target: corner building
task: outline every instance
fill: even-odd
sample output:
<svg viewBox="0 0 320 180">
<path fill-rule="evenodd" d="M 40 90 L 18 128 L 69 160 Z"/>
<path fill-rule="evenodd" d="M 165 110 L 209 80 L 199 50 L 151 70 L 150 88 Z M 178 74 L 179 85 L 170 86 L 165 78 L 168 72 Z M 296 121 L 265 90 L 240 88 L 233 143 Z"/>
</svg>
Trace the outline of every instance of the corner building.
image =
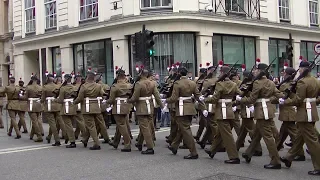
<svg viewBox="0 0 320 180">
<path fill-rule="evenodd" d="M 232 64 L 239 60 L 237 65 L 240 69 L 242 64 L 246 64 L 248 69 L 254 65 L 256 58 L 260 58 L 261 62 L 268 63 L 277 58 L 273 66 L 275 76 L 281 71 L 284 62 L 281 58 L 289 38 L 289 33 L 292 33 L 294 50 L 294 62 L 288 62 L 290 66 L 297 67 L 300 54 L 305 59 L 311 61 L 315 58 L 314 45 L 320 41 L 319 16 L 319 0 L 162 0 L 41 0 L 14 0 L 13 5 L 14 39 L 13 66 L 15 77 L 22 77 L 24 81 L 28 81 L 31 73 L 37 73 L 43 78 L 46 70 L 59 74 L 75 72 L 79 72 L 85 75 L 85 70 L 90 67 L 95 71 L 102 72 L 105 80 L 108 84 L 112 83 L 115 65 L 121 67 L 131 74 L 135 73 L 135 66 L 142 64 L 153 69 L 163 77 L 167 75 L 167 67 L 178 61 L 188 61 L 187 67 L 196 77 L 199 65 L 209 62 L 216 64 L 222 59 L 227 64 Z M 135 32 L 141 31 L 143 23 L 150 30 L 155 31 L 155 57 L 146 62 L 141 62 L 135 58 L 135 44 L 133 36 Z"/>
</svg>

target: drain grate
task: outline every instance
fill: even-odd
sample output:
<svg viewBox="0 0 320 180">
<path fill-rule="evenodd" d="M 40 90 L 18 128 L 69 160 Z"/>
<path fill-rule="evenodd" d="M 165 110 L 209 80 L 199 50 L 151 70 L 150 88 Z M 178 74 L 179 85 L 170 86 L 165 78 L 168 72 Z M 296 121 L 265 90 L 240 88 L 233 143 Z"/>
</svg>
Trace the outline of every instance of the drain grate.
<svg viewBox="0 0 320 180">
<path fill-rule="evenodd" d="M 224 173 L 221 173 L 211 176 L 199 179 L 200 180 L 259 180 L 257 179 L 251 178 L 238 176 L 226 174 Z"/>
</svg>

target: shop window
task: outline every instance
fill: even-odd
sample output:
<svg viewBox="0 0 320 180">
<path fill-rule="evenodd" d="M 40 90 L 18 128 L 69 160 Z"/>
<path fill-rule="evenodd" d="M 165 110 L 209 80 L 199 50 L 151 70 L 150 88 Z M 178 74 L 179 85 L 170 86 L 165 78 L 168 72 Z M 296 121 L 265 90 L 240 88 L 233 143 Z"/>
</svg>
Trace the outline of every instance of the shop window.
<svg viewBox="0 0 320 180">
<path fill-rule="evenodd" d="M 173 0 L 141 0 L 141 7 L 144 8 L 155 8 L 168 7 L 172 7 L 171 1 Z"/>
<path fill-rule="evenodd" d="M 275 59 L 276 59 L 272 65 L 272 69 L 271 69 L 273 77 L 274 76 L 279 76 L 279 71 L 280 73 L 283 69 L 284 63 L 286 59 L 286 54 L 285 56 L 286 50 L 286 45 L 287 45 L 289 41 L 287 40 L 274 39 L 270 39 L 269 42 L 268 48 L 269 56 L 269 63 L 270 63 Z M 292 67 L 292 62 L 288 62 L 290 67 Z"/>
<path fill-rule="evenodd" d="M 80 21 L 85 20 L 96 18 L 98 17 L 98 0 L 80 0 Z"/>
<path fill-rule="evenodd" d="M 31 33 L 35 32 L 36 28 L 36 16 L 35 9 L 36 11 L 35 4 L 35 0 L 25 0 L 25 23 L 26 33 Z"/>
<path fill-rule="evenodd" d="M 52 72 L 58 74 L 56 75 L 61 75 L 62 71 L 61 66 L 62 68 L 61 63 L 61 51 L 59 47 L 56 47 L 52 48 L 52 68 L 53 68 Z"/>
<path fill-rule="evenodd" d="M 312 62 L 314 61 L 317 55 L 314 51 L 314 47 L 317 43 L 318 42 L 313 42 L 301 41 L 300 46 L 300 54 L 303 58 L 303 60 L 308 60 L 306 61 Z M 312 71 L 312 75 L 317 75 L 315 74 L 319 72 L 319 65 L 320 65 L 319 63 L 315 64 L 317 65 Z M 319 56 L 318 59 L 316 62 L 318 62 L 318 60 L 320 60 Z"/>
<path fill-rule="evenodd" d="M 55 28 L 57 25 L 57 19 L 56 4 L 56 0 L 45 0 L 45 15 L 46 29 Z"/>
</svg>

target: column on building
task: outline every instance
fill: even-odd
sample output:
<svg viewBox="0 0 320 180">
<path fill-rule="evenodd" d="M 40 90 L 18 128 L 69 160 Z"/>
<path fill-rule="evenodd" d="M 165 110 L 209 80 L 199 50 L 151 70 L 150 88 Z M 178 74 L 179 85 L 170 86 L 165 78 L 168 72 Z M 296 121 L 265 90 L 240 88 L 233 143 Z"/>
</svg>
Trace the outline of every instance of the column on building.
<svg viewBox="0 0 320 180">
<path fill-rule="evenodd" d="M 64 73 L 68 74 L 72 72 L 74 68 L 73 61 L 73 50 L 71 45 L 62 45 L 60 46 L 61 54 L 61 64 L 62 72 L 66 72 Z"/>
<path fill-rule="evenodd" d="M 256 53 L 257 59 L 258 57 L 261 61 L 261 63 L 269 64 L 269 54 L 268 47 L 269 39 L 270 38 L 261 36 L 256 38 Z"/>
<path fill-rule="evenodd" d="M 11 72 L 11 73 L 16 79 L 23 78 L 21 79 L 25 82 L 29 82 L 30 78 L 29 74 L 30 75 L 31 74 L 30 70 L 26 71 L 25 70 L 24 66 L 25 66 L 24 54 L 23 52 L 21 53 L 14 54 L 14 71 Z"/>
<path fill-rule="evenodd" d="M 36 6 L 35 10 L 36 16 L 35 15 L 36 21 L 36 35 L 40 34 L 44 34 L 45 30 L 45 20 L 44 16 L 45 12 L 44 4 L 44 0 L 38 0 L 36 1 L 35 2 L 35 6 Z"/>
<path fill-rule="evenodd" d="M 200 32 L 201 33 L 197 34 L 196 40 L 197 44 L 196 49 L 197 47 L 197 68 L 198 66 L 199 67 L 201 63 L 203 68 L 204 67 L 206 66 L 206 63 L 211 63 L 212 66 L 213 62 L 213 57 L 212 46 L 212 42 L 213 34 L 204 34 Z M 198 68 L 196 69 L 200 70 Z"/>
<path fill-rule="evenodd" d="M 53 58 L 52 49 L 50 48 L 46 48 L 46 70 L 51 73 L 54 73 L 52 72 L 53 68 L 53 61 L 52 56 Z"/>
<path fill-rule="evenodd" d="M 293 41 L 293 62 L 292 60 L 293 65 L 291 65 L 295 68 L 298 68 L 299 66 L 299 58 L 301 54 L 300 51 L 300 45 L 301 41 L 300 39 L 296 39 L 296 37 Z"/>
<path fill-rule="evenodd" d="M 116 37 L 112 38 L 113 50 L 113 61 L 114 67 L 117 66 L 120 68 L 122 65 L 122 69 L 126 70 L 126 73 L 129 73 L 129 58 L 128 39 L 124 36 L 120 37 Z M 115 70 L 114 73 L 116 72 Z"/>
</svg>

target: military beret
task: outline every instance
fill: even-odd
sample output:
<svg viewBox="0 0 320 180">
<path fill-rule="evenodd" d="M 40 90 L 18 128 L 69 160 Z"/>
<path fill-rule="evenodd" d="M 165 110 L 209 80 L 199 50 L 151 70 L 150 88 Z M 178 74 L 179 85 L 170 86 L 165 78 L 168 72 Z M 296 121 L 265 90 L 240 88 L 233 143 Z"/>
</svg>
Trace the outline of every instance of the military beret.
<svg viewBox="0 0 320 180">
<path fill-rule="evenodd" d="M 251 72 L 249 71 L 244 71 L 243 74 L 244 77 L 248 77 L 249 76 Z"/>
<path fill-rule="evenodd" d="M 226 66 L 222 66 L 220 71 L 224 73 L 226 73 L 230 71 L 230 67 Z"/>
<path fill-rule="evenodd" d="M 178 70 L 179 72 L 184 71 L 188 72 L 188 70 L 183 66 L 181 66 L 181 68 L 180 66 Z"/>
<path fill-rule="evenodd" d="M 20 78 L 19 83 L 23 83 L 24 81 L 23 82 L 22 78 Z"/>
<path fill-rule="evenodd" d="M 94 76 L 95 75 L 94 72 L 89 71 L 88 70 L 87 75 L 91 75 Z"/>
<path fill-rule="evenodd" d="M 210 66 L 209 68 L 208 66 L 208 70 L 214 69 L 214 66 Z"/>
<path fill-rule="evenodd" d="M 207 69 L 205 68 L 201 68 L 200 71 L 200 73 L 206 73 Z"/>
<path fill-rule="evenodd" d="M 125 75 L 125 71 L 121 69 L 118 69 L 116 72 L 117 75 L 121 75 L 119 74 L 124 75 Z"/>
<path fill-rule="evenodd" d="M 13 76 L 9 76 L 9 79 L 15 79 L 15 77 Z"/>
<path fill-rule="evenodd" d="M 262 70 L 266 70 L 268 67 L 268 65 L 263 63 L 259 63 L 261 64 L 258 64 L 257 69 Z"/>
<path fill-rule="evenodd" d="M 301 68 L 305 67 L 309 67 L 310 65 L 311 64 L 307 61 L 302 61 L 299 66 L 299 67 L 303 67 Z"/>
<path fill-rule="evenodd" d="M 289 75 L 293 75 L 291 74 L 295 73 L 296 70 L 295 69 L 291 67 L 288 67 L 285 69 L 285 73 Z"/>
<path fill-rule="evenodd" d="M 76 73 L 75 78 L 79 77 L 83 77 L 82 76 L 81 74 L 77 74 Z"/>
<path fill-rule="evenodd" d="M 54 75 L 50 73 L 46 76 L 49 78 L 50 77 L 54 78 Z"/>
<path fill-rule="evenodd" d="M 70 74 L 65 74 L 64 77 L 66 79 L 72 78 L 72 75 Z"/>
</svg>

